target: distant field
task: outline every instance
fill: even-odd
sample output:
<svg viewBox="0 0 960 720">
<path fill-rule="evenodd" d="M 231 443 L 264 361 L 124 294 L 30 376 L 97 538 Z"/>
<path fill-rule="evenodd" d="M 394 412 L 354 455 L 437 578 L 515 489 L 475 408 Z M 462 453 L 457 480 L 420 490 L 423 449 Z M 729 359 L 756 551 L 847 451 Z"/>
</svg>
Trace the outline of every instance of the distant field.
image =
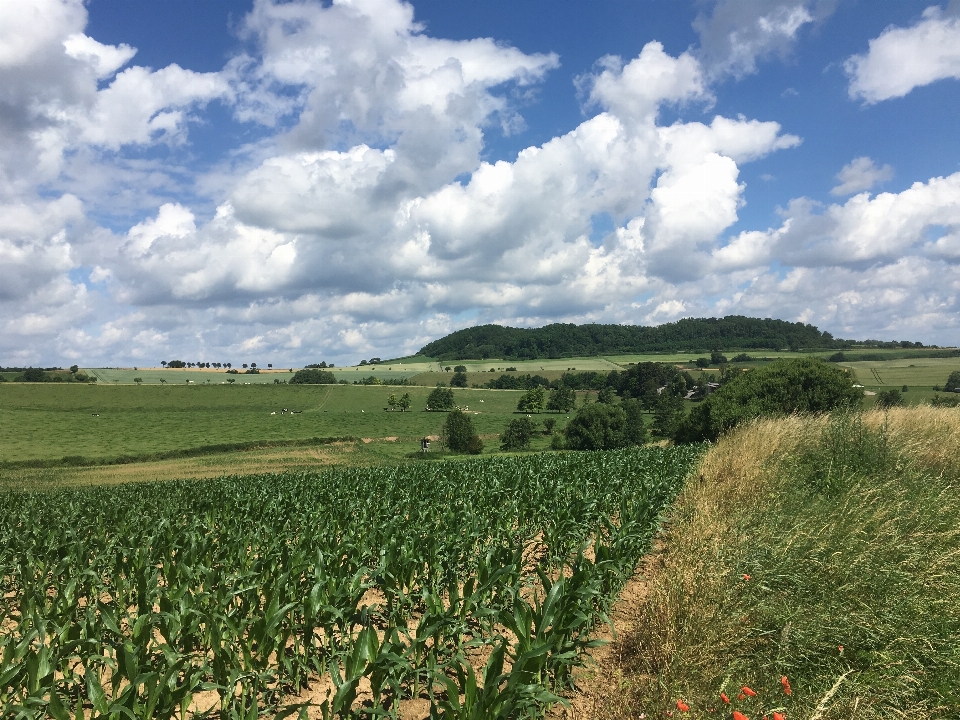
<svg viewBox="0 0 960 720">
<path fill-rule="evenodd" d="M 398 437 L 397 452 L 417 450 L 419 437 L 438 434 L 446 414 L 422 412 L 431 388 L 339 385 L 321 386 L 274 385 L 270 383 L 250 385 L 161 385 L 0 384 L 0 462 L 71 457 L 105 458 L 161 452 L 221 444 L 343 436 L 370 438 Z M 519 391 L 455 390 L 456 403 L 469 407 L 476 429 L 483 435 L 500 434 L 515 411 Z M 410 392 L 413 402 L 411 412 L 383 412 L 390 393 Z M 300 414 L 281 414 L 281 409 L 300 410 Z"/>
<path fill-rule="evenodd" d="M 901 389 L 905 384 L 909 390 L 902 395 L 906 404 L 915 404 L 933 397 L 936 393 L 931 388 L 944 385 L 951 372 L 960 369 L 960 358 L 914 358 L 879 362 L 860 362 L 840 363 L 841 367 L 851 368 L 856 374 L 859 382 L 867 390 L 873 392 L 890 389 Z M 870 406 L 868 401 L 864 406 Z"/>
</svg>

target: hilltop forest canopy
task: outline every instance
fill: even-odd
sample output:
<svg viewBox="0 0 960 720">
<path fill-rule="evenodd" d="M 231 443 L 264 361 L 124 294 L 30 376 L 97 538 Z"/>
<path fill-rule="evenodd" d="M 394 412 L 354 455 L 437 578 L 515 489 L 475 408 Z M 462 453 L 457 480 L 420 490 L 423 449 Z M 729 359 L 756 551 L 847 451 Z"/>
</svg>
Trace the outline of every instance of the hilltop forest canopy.
<svg viewBox="0 0 960 720">
<path fill-rule="evenodd" d="M 424 346 L 417 354 L 442 360 L 501 358 L 517 360 L 619 354 L 634 354 L 654 352 L 706 352 L 717 350 L 841 349 L 855 347 L 924 347 L 918 342 L 849 341 L 836 338 L 812 325 L 767 318 L 763 319 L 740 316 L 727 316 L 723 318 L 690 318 L 654 327 L 598 324 L 551 324 L 541 328 L 523 329 L 490 324 L 459 330 Z"/>
</svg>

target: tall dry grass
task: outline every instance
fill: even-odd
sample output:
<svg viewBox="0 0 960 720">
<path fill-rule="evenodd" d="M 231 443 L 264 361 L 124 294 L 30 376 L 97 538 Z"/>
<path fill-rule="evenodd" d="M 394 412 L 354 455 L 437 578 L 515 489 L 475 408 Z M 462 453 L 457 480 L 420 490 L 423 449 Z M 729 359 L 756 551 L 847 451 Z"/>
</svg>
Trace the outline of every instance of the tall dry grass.
<svg viewBox="0 0 960 720">
<path fill-rule="evenodd" d="M 789 718 L 960 718 L 960 410 L 917 407 L 833 417 L 793 417 L 759 420 L 721 439 L 704 457 L 698 477 L 685 489 L 671 514 L 634 632 L 620 641 L 628 692 L 609 699 L 607 717 L 661 716 L 682 698 L 691 706 L 689 717 L 707 717 L 736 708 L 752 719 L 783 710 Z M 757 691 L 757 697 L 737 698 L 744 684 Z M 786 675 L 794 692 L 786 696 L 780 680 Z M 720 698 L 721 691 L 732 700 L 728 707 Z"/>
</svg>

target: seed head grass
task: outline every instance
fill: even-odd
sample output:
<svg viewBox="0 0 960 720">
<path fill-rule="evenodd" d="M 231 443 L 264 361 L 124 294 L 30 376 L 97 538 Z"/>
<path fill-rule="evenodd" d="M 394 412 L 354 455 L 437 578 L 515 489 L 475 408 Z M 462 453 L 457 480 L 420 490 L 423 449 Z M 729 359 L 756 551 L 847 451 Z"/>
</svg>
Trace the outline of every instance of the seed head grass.
<svg viewBox="0 0 960 720">
<path fill-rule="evenodd" d="M 712 707 L 753 717 L 783 713 L 789 718 L 956 718 L 960 711 L 960 411 L 921 407 L 853 414 L 759 420 L 721 439 L 709 452 L 672 511 L 647 597 L 632 633 L 621 640 L 630 691 L 607 709 L 610 717 L 658 716 L 673 708 L 679 696 L 690 706 L 690 717 L 708 717 Z M 754 697 L 739 690 L 745 686 L 756 690 Z"/>
</svg>

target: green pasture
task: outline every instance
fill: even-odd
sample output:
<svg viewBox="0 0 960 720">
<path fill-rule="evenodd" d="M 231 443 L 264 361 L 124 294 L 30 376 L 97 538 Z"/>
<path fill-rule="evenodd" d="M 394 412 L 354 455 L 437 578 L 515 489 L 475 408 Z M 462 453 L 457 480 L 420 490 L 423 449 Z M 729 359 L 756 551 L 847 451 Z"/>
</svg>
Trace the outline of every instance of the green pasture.
<svg viewBox="0 0 960 720">
<path fill-rule="evenodd" d="M 878 392 L 891 389 L 901 389 L 906 384 L 908 391 L 902 395 L 906 404 L 917 404 L 930 399 L 936 394 L 933 390 L 933 386 L 943 386 L 951 372 L 960 369 L 960 358 L 908 358 L 888 361 L 857 362 L 839 363 L 841 367 L 850 368 L 856 375 L 858 381 L 868 392 Z M 869 407 L 873 397 L 867 396 L 865 406 Z"/>
<path fill-rule="evenodd" d="M 35 384 L 3 383 L 0 388 L 0 462 L 59 459 L 68 456 L 109 459 L 124 455 L 142 455 L 221 444 L 304 439 L 316 437 L 399 438 L 398 449 L 415 450 L 422 435 L 438 435 L 446 413 L 424 412 L 429 387 L 286 385 L 263 384 L 242 385 L 168 384 L 164 386 L 112 384 Z M 457 404 L 468 408 L 477 430 L 484 437 L 499 434 L 513 416 L 520 391 L 454 390 Z M 411 411 L 405 413 L 384 411 L 389 394 L 409 392 L 413 401 Z M 283 409 L 298 410 L 298 414 L 281 413 Z M 491 448 L 497 444 L 495 439 L 487 441 Z"/>
</svg>

